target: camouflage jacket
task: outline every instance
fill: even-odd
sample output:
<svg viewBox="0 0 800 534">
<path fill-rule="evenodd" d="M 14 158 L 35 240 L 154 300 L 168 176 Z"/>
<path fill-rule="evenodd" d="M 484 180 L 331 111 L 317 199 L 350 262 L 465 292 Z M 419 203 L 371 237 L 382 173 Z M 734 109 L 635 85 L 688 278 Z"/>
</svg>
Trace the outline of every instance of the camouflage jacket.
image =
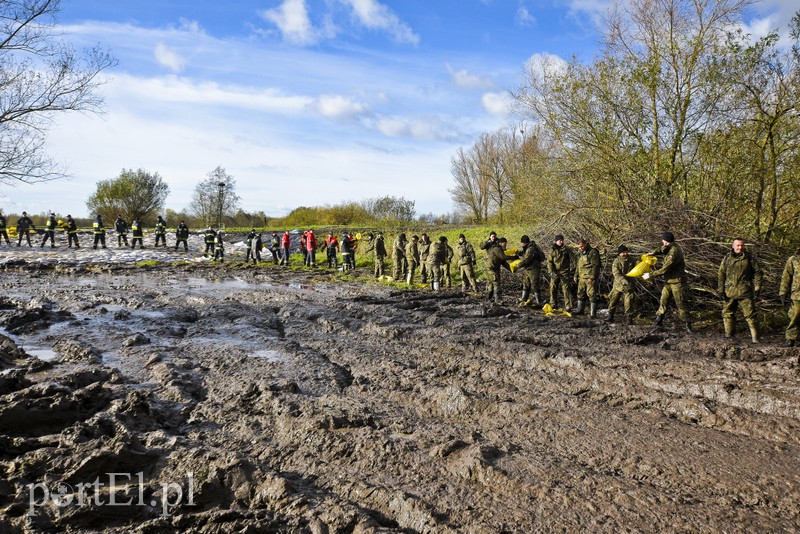
<svg viewBox="0 0 800 534">
<path fill-rule="evenodd" d="M 675 243 L 671 243 L 669 246 L 659 248 L 652 254 L 657 256 L 662 255 L 664 256 L 661 268 L 655 270 L 650 273 L 652 277 L 663 276 L 668 283 L 684 282 L 686 278 L 685 264 L 684 255 L 681 247 Z"/>
<path fill-rule="evenodd" d="M 412 240 L 407 242 L 405 249 L 404 256 L 408 261 L 410 265 L 420 265 L 420 258 L 418 246 L 418 243 Z"/>
<path fill-rule="evenodd" d="M 485 264 L 487 269 L 498 272 L 503 266 L 510 271 L 510 267 L 508 263 L 508 258 L 505 254 L 505 252 L 499 244 L 494 246 L 490 246 L 484 250 L 486 250 L 486 254 Z"/>
<path fill-rule="evenodd" d="M 552 275 L 556 273 L 569 276 L 571 279 L 573 276 L 575 264 L 575 260 L 573 252 L 565 245 L 558 247 L 553 245 L 547 259 L 548 272 Z"/>
<path fill-rule="evenodd" d="M 800 301 L 800 255 L 795 254 L 788 259 L 783 272 L 779 294 L 782 295 L 790 296 L 791 300 Z"/>
<path fill-rule="evenodd" d="M 611 291 L 619 291 L 626 292 L 632 289 L 631 279 L 626 276 L 629 271 L 635 267 L 636 263 L 630 256 L 626 258 L 619 256 L 614 260 L 612 266 L 613 286 Z"/>
<path fill-rule="evenodd" d="M 401 239 L 399 236 L 393 241 L 393 256 L 396 258 L 405 258 L 406 241 Z"/>
<path fill-rule="evenodd" d="M 585 250 L 578 255 L 576 278 L 584 280 L 598 280 L 600 275 L 601 265 L 601 260 L 599 251 L 595 248 L 587 244 Z"/>
<path fill-rule="evenodd" d="M 541 269 L 541 262 L 547 259 L 540 248 L 535 242 L 531 241 L 524 249 L 519 263 L 518 268 L 535 269 Z"/>
<path fill-rule="evenodd" d="M 459 266 L 473 265 L 476 261 L 476 255 L 473 247 L 471 243 L 465 241 L 463 244 L 459 244 L 457 249 L 458 263 Z"/>
<path fill-rule="evenodd" d="M 760 291 L 763 279 L 763 273 L 760 266 L 754 256 L 747 250 L 737 255 L 729 251 L 720 264 L 718 275 L 718 291 L 724 294 L 729 299 L 754 298 L 754 291 Z"/>
</svg>

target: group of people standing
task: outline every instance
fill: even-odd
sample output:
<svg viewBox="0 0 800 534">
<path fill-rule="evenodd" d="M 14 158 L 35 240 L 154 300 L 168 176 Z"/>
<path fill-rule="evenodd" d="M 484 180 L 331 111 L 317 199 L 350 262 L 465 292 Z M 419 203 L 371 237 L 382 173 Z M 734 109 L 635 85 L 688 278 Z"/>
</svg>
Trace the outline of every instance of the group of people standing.
<svg viewBox="0 0 800 534">
<path fill-rule="evenodd" d="M 547 253 L 527 235 L 521 236 L 518 250 L 509 251 L 507 239 L 492 232 L 478 247 L 485 252 L 486 298 L 500 304 L 502 295 L 501 270 L 522 271 L 522 292 L 517 302 L 522 306 L 549 304 L 551 308 L 568 310 L 571 314 L 597 316 L 600 297 L 599 284 L 602 267 L 600 251 L 585 239 L 577 240 L 577 252 L 565 244 L 564 235 L 555 235 Z M 451 246 L 445 235 L 433 240 L 425 233 L 408 237 L 401 232 L 388 249 L 382 232 L 370 233 L 364 238 L 344 230 L 339 238 L 330 231 L 324 240 L 318 240 L 313 230 L 306 230 L 300 235 L 299 248 L 305 266 L 316 267 L 317 250 L 325 254 L 328 268 L 338 269 L 340 253 L 343 271 L 355 269 L 355 255 L 360 243 L 364 242 L 364 252 L 374 259 L 374 276 L 386 278 L 386 263 L 391 257 L 392 279 L 414 285 L 417 274 L 433 290 L 452 287 L 451 265 L 457 266 L 463 292 L 478 292 L 474 268 L 477 262 L 475 247 L 460 233 L 456 247 Z M 635 277 L 629 276 L 637 264 L 624 244 L 619 246 L 611 268 L 612 285 L 608 298 L 608 322 L 613 323 L 621 305 L 627 325 L 633 324 L 636 311 L 635 288 L 638 281 L 663 280 L 659 305 L 653 324 L 661 326 L 670 305 L 674 305 L 686 331 L 693 332 L 691 316 L 687 304 L 687 281 L 685 256 L 673 233 L 667 231 L 661 235 L 661 245 L 649 254 L 653 268 L 660 258 L 660 265 Z M 725 338 L 733 338 L 736 329 L 735 314 L 740 311 L 749 329 L 752 342 L 759 343 L 756 300 L 762 292 L 763 272 L 755 256 L 746 250 L 743 238 L 736 238 L 719 266 L 717 292 L 723 301 L 722 312 Z M 786 261 L 778 294 L 783 304 L 790 303 L 786 340 L 793 347 L 800 338 L 800 253 L 800 249 Z M 245 237 L 246 261 L 261 262 L 261 251 L 269 247 L 274 265 L 290 266 L 291 232 L 272 233 L 267 243 L 255 228 Z M 49 243 L 54 249 L 56 229 L 61 228 L 68 236 L 68 248 L 79 248 L 77 224 L 70 214 L 58 222 L 52 212 L 45 223 L 40 248 Z M 128 232 L 132 235 L 130 246 L 144 248 L 144 233 L 141 221 L 134 219 L 130 225 L 119 214 L 114 224 L 119 247 L 128 247 Z M 224 262 L 225 232 L 209 227 L 203 231 L 205 254 L 220 262 Z M 17 221 L 17 247 L 25 241 L 31 247 L 30 233 L 38 230 L 24 211 Z M 93 221 L 93 248 L 106 248 L 104 223 L 99 213 Z M 189 227 L 182 220 L 175 231 L 175 248 L 188 252 Z M 159 215 L 154 229 L 155 247 L 166 246 L 167 222 Z M 0 242 L 10 246 L 6 218 L 0 212 Z M 542 293 L 546 273 L 549 280 L 549 296 Z"/>
</svg>

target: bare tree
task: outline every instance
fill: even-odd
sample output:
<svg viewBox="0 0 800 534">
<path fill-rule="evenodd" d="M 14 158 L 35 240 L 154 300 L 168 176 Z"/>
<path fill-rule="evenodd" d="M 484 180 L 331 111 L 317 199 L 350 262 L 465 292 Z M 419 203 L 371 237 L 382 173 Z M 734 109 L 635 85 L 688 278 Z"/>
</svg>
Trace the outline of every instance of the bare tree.
<svg viewBox="0 0 800 534">
<path fill-rule="evenodd" d="M 468 219 L 477 223 L 484 222 L 488 217 L 488 210 L 489 198 L 488 183 L 484 181 L 484 175 L 480 172 L 478 162 L 475 157 L 474 148 L 467 152 L 460 148 L 458 154 L 451 159 L 451 172 L 456 186 L 449 190 L 457 210 L 466 214 Z"/>
<path fill-rule="evenodd" d="M 69 111 L 100 112 L 103 101 L 96 89 L 103 83 L 99 78 L 100 73 L 116 64 L 116 60 L 106 51 L 96 47 L 79 54 L 67 44 L 59 40 L 55 32 L 55 17 L 60 9 L 60 0 L 2 0 L 0 4 L 0 183 L 12 183 L 19 181 L 29 183 L 55 179 L 63 176 L 63 170 L 44 153 L 45 132 L 57 113 Z"/>
<path fill-rule="evenodd" d="M 202 220 L 204 224 L 209 225 L 220 224 L 227 217 L 233 217 L 239 208 L 240 197 L 235 192 L 236 183 L 233 177 L 226 172 L 224 168 L 219 166 L 207 174 L 207 178 L 199 182 L 195 188 L 189 208 L 191 213 L 196 217 Z"/>
</svg>

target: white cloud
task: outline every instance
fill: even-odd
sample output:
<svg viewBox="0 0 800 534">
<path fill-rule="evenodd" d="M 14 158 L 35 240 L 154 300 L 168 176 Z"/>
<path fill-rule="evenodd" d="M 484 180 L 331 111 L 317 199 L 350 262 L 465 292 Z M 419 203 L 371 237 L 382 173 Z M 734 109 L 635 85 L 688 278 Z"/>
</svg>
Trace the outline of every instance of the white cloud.
<svg viewBox="0 0 800 534">
<path fill-rule="evenodd" d="M 156 61 L 160 64 L 167 67 L 174 72 L 178 73 L 182 71 L 186 62 L 186 60 L 178 53 L 172 50 L 162 43 L 157 43 L 154 53 Z"/>
<path fill-rule="evenodd" d="M 309 18 L 308 12 L 305 0 L 285 0 L 278 8 L 265 10 L 261 12 L 261 16 L 268 21 L 276 25 L 287 42 L 299 45 L 307 45 L 315 43 L 318 38 L 317 33 L 314 29 Z"/>
<path fill-rule="evenodd" d="M 471 74 L 465 69 L 457 70 L 448 64 L 446 64 L 447 71 L 450 73 L 452 82 L 458 87 L 470 89 L 477 88 L 490 88 L 494 86 L 493 82 L 490 79 Z"/>
<path fill-rule="evenodd" d="M 323 116 L 335 118 L 342 117 L 348 117 L 362 114 L 368 111 L 365 105 L 339 95 L 321 95 L 315 103 L 316 110 Z"/>
<path fill-rule="evenodd" d="M 357 20 L 367 28 L 379 30 L 385 30 L 391 34 L 397 42 L 417 45 L 420 40 L 419 36 L 414 33 L 413 30 L 404 23 L 386 6 L 375 0 L 340 0 L 351 7 Z"/>
<path fill-rule="evenodd" d="M 527 27 L 534 26 L 537 22 L 535 17 L 531 14 L 525 5 L 521 4 L 518 8 L 515 17 L 515 23 L 519 26 L 523 27 Z"/>
<path fill-rule="evenodd" d="M 482 102 L 485 110 L 492 115 L 498 117 L 507 117 L 512 110 L 513 104 L 511 96 L 507 93 L 498 93 L 488 92 L 483 95 Z"/>
<path fill-rule="evenodd" d="M 286 94 L 278 89 L 245 87 L 221 84 L 216 82 L 194 82 L 188 79 L 171 76 L 164 78 L 137 78 L 129 76 L 118 76 L 110 90 L 131 97 L 157 102 L 199 104 L 273 113 L 288 114 L 301 112 L 313 103 L 313 99 L 307 96 Z"/>
</svg>

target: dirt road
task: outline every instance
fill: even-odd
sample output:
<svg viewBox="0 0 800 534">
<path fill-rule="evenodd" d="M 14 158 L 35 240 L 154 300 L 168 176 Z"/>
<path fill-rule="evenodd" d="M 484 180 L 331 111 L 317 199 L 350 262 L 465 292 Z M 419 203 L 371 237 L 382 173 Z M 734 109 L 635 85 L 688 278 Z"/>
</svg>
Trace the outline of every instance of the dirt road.
<svg viewBox="0 0 800 534">
<path fill-rule="evenodd" d="M 759 532 L 800 530 L 800 388 L 798 384 L 798 350 L 772 345 L 724 344 L 718 335 L 615 325 L 589 319 L 547 318 L 537 311 L 485 304 L 454 292 L 402 291 L 338 280 L 328 273 L 253 269 L 236 272 L 206 265 L 164 266 L 145 269 L 114 267 L 7 268 L 0 278 L 0 359 L 0 470 L 0 531 L 143 532 L 547 532 L 694 531 Z"/>
</svg>

